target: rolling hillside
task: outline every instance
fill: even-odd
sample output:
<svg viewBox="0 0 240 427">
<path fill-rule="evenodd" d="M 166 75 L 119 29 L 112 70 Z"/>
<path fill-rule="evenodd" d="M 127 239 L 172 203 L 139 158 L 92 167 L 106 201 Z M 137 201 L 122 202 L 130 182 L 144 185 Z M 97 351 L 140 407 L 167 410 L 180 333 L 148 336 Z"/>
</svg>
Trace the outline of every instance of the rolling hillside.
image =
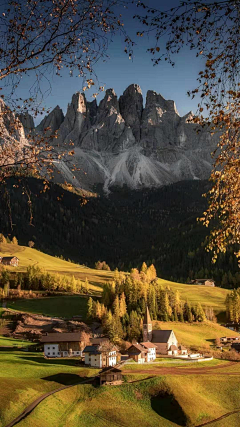
<svg viewBox="0 0 240 427">
<path fill-rule="evenodd" d="M 0 244 L 0 256 L 9 256 L 16 255 L 19 259 L 19 268 L 7 267 L 10 271 L 14 272 L 19 271 L 24 272 L 29 265 L 36 265 L 51 273 L 57 273 L 67 275 L 73 275 L 84 282 L 87 276 L 93 290 L 101 291 L 100 285 L 109 280 L 113 279 L 113 273 L 89 268 L 83 265 L 80 265 L 69 262 L 56 257 L 51 256 L 32 248 L 10 244 Z"/>
<path fill-rule="evenodd" d="M 29 240 L 34 241 L 37 249 L 54 256 L 60 256 L 91 267 L 99 260 L 105 260 L 112 269 L 129 270 L 133 267 L 140 267 L 143 261 L 155 265 L 159 277 L 184 283 L 189 278 L 212 277 L 219 285 L 230 288 L 240 286 L 240 275 L 233 247 L 225 254 L 221 254 L 216 264 L 212 264 L 210 253 L 206 252 L 204 243 L 209 230 L 195 220 L 201 216 L 206 207 L 206 199 L 201 196 L 209 189 L 209 183 L 205 181 L 184 181 L 157 189 L 133 191 L 125 188 L 114 188 L 107 198 L 102 193 L 102 188 L 96 189 L 99 197 L 88 197 L 70 192 L 57 185 L 51 184 L 47 192 L 43 192 L 44 183 L 40 180 L 30 178 L 25 181 L 25 185 L 31 195 L 31 202 L 33 217 L 32 225 L 30 225 L 30 215 L 27 197 L 22 194 L 21 186 L 16 189 L 17 182 L 13 178 L 8 181 L 8 196 L 11 201 L 11 213 L 10 215 L 8 200 L 4 192 L 0 194 L 1 199 L 0 210 L 0 232 L 11 237 L 16 236 L 20 244 L 27 245 Z"/>
<path fill-rule="evenodd" d="M 114 279 L 114 272 L 103 271 L 89 268 L 85 266 L 72 263 L 43 253 L 35 249 L 27 247 L 10 244 L 0 244 L 0 256 L 5 256 L 16 255 L 19 259 L 19 268 L 7 267 L 11 272 L 21 271 L 25 271 L 28 265 L 37 265 L 53 274 L 58 273 L 66 275 L 72 275 L 84 281 L 87 277 L 93 291 L 101 292 L 101 287 L 104 282 Z M 174 290 L 179 289 L 182 300 L 188 300 L 190 303 L 195 304 L 199 302 L 204 306 L 208 306 L 212 307 L 217 315 L 220 315 L 220 319 L 225 310 L 225 300 L 226 296 L 229 291 L 226 289 L 216 287 L 210 288 L 202 286 L 179 283 L 168 281 L 160 278 L 159 281 L 163 286 L 169 286 Z M 35 301 L 30 301 L 33 306 Z"/>
</svg>

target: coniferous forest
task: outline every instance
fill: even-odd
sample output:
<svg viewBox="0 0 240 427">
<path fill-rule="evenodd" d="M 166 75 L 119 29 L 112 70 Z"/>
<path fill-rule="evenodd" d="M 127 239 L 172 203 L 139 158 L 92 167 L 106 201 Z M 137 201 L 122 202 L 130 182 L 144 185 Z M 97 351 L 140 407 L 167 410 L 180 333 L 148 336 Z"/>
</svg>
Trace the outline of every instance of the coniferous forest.
<svg viewBox="0 0 240 427">
<path fill-rule="evenodd" d="M 195 306 L 191 306 L 188 301 L 181 300 L 179 291 L 174 291 L 169 287 L 164 287 L 157 282 L 156 270 L 153 264 L 148 267 L 144 261 L 140 270 L 133 268 L 128 276 L 127 275 L 115 269 L 114 276 L 114 280 L 104 284 L 101 302 L 90 297 L 88 301 L 88 318 L 91 320 L 96 320 L 101 322 L 105 333 L 116 343 L 122 339 L 135 340 L 141 340 L 143 317 L 148 306 L 151 318 L 154 320 L 181 322 L 201 322 L 207 320 L 216 321 L 213 309 L 209 307 L 205 312 L 199 301 Z"/>
<path fill-rule="evenodd" d="M 116 268 L 122 271 L 129 271 L 134 267 L 140 268 L 144 261 L 149 265 L 154 264 L 159 277 L 181 282 L 185 282 L 195 278 L 214 278 L 216 285 L 231 289 L 240 287 L 240 274 L 234 254 L 234 248 L 230 248 L 226 254 L 221 254 L 217 262 L 212 265 L 211 256 L 205 249 L 207 235 L 209 231 L 197 221 L 206 207 L 207 201 L 202 195 L 209 189 L 208 181 L 187 181 L 177 183 L 157 189 L 133 191 L 125 187 L 112 189 L 111 193 L 106 197 L 99 186 L 93 196 L 66 190 L 55 184 L 50 184 L 48 190 L 44 191 L 45 182 L 34 178 L 27 178 L 19 188 L 17 178 L 12 178 L 1 188 L 0 231 L 11 239 L 16 236 L 20 244 L 27 245 L 29 241 L 34 243 L 34 247 L 52 255 L 61 256 L 79 263 L 94 267 L 97 261 L 106 262 L 112 270 Z"/>
</svg>

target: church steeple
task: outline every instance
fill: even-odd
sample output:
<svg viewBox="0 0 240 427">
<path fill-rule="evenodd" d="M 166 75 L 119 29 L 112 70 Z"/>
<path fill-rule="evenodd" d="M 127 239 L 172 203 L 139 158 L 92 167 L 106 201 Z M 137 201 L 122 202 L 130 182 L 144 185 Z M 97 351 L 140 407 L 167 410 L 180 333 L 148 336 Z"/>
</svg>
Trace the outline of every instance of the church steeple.
<svg viewBox="0 0 240 427">
<path fill-rule="evenodd" d="M 151 341 L 152 339 L 152 323 L 148 308 L 147 306 L 146 309 L 143 322 L 143 340 L 144 342 Z"/>
</svg>

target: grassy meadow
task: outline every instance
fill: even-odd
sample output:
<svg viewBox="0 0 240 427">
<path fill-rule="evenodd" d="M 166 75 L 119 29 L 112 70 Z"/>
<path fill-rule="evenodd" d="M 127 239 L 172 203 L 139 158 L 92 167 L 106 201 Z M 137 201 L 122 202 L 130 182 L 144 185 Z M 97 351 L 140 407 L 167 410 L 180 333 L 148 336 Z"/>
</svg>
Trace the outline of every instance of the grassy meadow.
<svg viewBox="0 0 240 427">
<path fill-rule="evenodd" d="M 44 401 L 25 419 L 18 424 L 19 427 L 42 427 L 43 423 L 45 427 L 86 427 L 93 424 L 97 427 L 108 427 L 123 426 L 134 427 L 138 425 L 145 427 L 165 427 L 196 426 L 201 423 L 214 419 L 238 407 L 240 391 L 235 377 L 220 376 L 216 378 L 211 376 L 185 375 L 187 376 L 166 376 L 147 379 L 135 383 L 112 387 L 104 387 L 96 388 L 90 385 L 79 385 L 51 396 Z M 231 425 L 226 418 L 218 423 L 218 427 L 237 427 L 237 416 L 231 416 Z"/>
<path fill-rule="evenodd" d="M 74 276 L 84 282 L 87 277 L 90 284 L 90 290 L 97 292 L 101 292 L 103 283 L 114 279 L 114 272 L 103 271 L 89 268 L 85 266 L 72 263 L 43 253 L 33 248 L 10 244 L 0 244 L 0 256 L 7 256 L 16 255 L 19 259 L 19 267 L 7 267 L 11 272 L 22 271 L 26 271 L 27 266 L 32 265 L 37 265 L 53 274 L 56 273 Z M 212 288 L 198 285 L 191 285 L 173 282 L 162 279 L 157 280 L 164 286 L 169 286 L 174 290 L 179 290 L 182 299 L 187 300 L 192 304 L 199 302 L 204 306 L 209 306 L 213 308 L 216 314 L 222 314 L 225 310 L 225 301 L 228 290 L 216 287 Z"/>
<path fill-rule="evenodd" d="M 83 378 L 91 376 L 96 374 L 99 370 L 86 368 L 78 365 L 78 359 L 73 359 L 49 360 L 44 358 L 42 353 L 11 351 L 5 352 L 0 350 L 0 427 L 3 427 L 18 415 L 33 401 L 38 397 L 46 392 L 59 388 L 64 384 L 70 384 L 78 382 Z M 8 339 L 2 338 L 0 342 L 6 341 L 5 345 L 9 345 Z"/>
<path fill-rule="evenodd" d="M 47 315 L 45 316 L 70 318 L 75 315 L 79 315 L 82 316 L 82 320 L 86 320 L 87 310 L 87 305 L 88 297 L 75 295 L 70 296 L 68 295 L 66 296 L 59 296 L 47 297 L 35 299 L 21 299 L 14 301 L 9 301 L 6 307 L 16 310 L 30 313 Z"/>
<path fill-rule="evenodd" d="M 168 286 L 174 290 L 174 291 L 179 290 L 181 298 L 184 300 L 186 300 L 193 305 L 195 305 L 199 302 L 204 306 L 209 306 L 213 308 L 214 312 L 218 315 L 225 312 L 225 301 L 226 297 L 229 292 L 229 290 L 217 287 L 207 287 L 200 285 L 196 285 L 184 284 L 175 282 L 167 281 L 163 279 L 158 279 L 158 282 L 164 286 Z"/>
<path fill-rule="evenodd" d="M 56 273 L 73 276 L 83 281 L 88 278 L 90 285 L 90 289 L 97 291 L 101 291 L 101 285 L 107 281 L 113 279 L 113 272 L 111 272 L 93 269 L 66 261 L 43 253 L 33 248 L 10 244 L 0 244 L 0 256 L 11 256 L 16 255 L 19 259 L 19 265 L 17 268 L 8 266 L 7 269 L 14 272 L 19 271 L 24 272 L 29 265 L 33 265 L 38 266 L 53 274 Z"/>
<path fill-rule="evenodd" d="M 179 343 L 188 347 L 194 347 L 209 348 L 213 344 L 215 339 L 225 336 L 234 337 L 240 334 L 230 330 L 216 323 L 208 321 L 200 323 L 194 323 L 166 322 L 154 321 L 153 326 L 153 330 L 156 326 L 162 329 L 173 329 Z"/>
</svg>

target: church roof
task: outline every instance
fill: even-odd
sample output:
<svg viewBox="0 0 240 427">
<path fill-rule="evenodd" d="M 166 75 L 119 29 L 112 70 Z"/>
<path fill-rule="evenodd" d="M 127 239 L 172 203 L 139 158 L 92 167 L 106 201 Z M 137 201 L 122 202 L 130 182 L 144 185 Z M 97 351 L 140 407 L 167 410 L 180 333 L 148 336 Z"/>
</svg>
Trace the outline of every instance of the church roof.
<svg viewBox="0 0 240 427">
<path fill-rule="evenodd" d="M 148 308 L 147 306 L 144 317 L 143 324 L 147 324 L 152 323 Z"/>
<path fill-rule="evenodd" d="M 153 330 L 152 333 L 152 340 L 150 340 L 154 343 L 167 343 L 169 339 L 171 334 L 174 331 L 170 330 Z"/>
</svg>

